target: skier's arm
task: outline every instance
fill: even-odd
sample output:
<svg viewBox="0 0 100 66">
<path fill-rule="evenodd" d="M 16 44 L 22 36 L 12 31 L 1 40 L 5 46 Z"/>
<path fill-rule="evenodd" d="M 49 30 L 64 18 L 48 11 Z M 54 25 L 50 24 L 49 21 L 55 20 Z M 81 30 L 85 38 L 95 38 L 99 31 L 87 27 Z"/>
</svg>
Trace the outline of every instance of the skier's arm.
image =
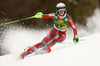
<svg viewBox="0 0 100 66">
<path fill-rule="evenodd" d="M 53 19 L 55 15 L 55 13 L 45 14 L 41 13 L 43 12 L 39 12 L 34 16 L 31 18 L 38 18 L 47 19 L 48 18 Z"/>
<path fill-rule="evenodd" d="M 77 36 L 77 29 L 75 24 L 72 18 L 69 16 L 68 21 L 68 22 L 72 28 L 75 36 L 75 33 Z"/>
<path fill-rule="evenodd" d="M 78 44 L 79 42 L 79 38 L 77 36 L 77 29 L 75 24 L 72 18 L 69 16 L 68 22 L 71 26 L 73 30 L 74 34 L 74 39 L 73 37 L 74 44 Z"/>
<path fill-rule="evenodd" d="M 48 14 L 43 14 L 42 19 L 47 19 L 48 18 L 53 19 L 55 15 L 55 13 L 52 13 Z"/>
</svg>

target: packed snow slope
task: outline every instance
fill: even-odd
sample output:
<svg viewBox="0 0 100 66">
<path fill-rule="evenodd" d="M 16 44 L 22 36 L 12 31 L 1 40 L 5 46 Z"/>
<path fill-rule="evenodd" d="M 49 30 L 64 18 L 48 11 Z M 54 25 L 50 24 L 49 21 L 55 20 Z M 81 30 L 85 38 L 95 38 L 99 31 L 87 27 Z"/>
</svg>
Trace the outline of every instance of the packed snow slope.
<svg viewBox="0 0 100 66">
<path fill-rule="evenodd" d="M 20 26 L 16 27 L 12 27 L 8 29 L 7 30 L 4 34 L 4 39 L 2 45 L 2 46 L 6 52 L 8 52 L 11 54 L 5 55 L 0 57 L 0 66 L 100 66 L 100 35 L 100 10 L 98 9 L 96 9 L 94 13 L 91 17 L 87 19 L 87 27 L 78 26 L 78 36 L 80 39 L 80 41 L 78 45 L 73 44 L 73 31 L 69 29 L 67 32 L 67 36 L 65 41 L 62 43 L 58 43 L 51 48 L 52 49 L 51 53 L 46 54 L 34 55 L 32 54 L 26 57 L 22 60 L 23 59 L 19 59 L 19 55 L 24 51 L 22 50 L 28 47 L 26 46 L 31 46 L 37 43 L 42 40 L 43 37 L 47 35 L 47 33 L 52 29 L 42 30 L 40 31 L 27 28 L 24 28 Z M 71 42 L 71 44 L 70 44 L 66 42 Z M 84 40 L 82 42 L 82 39 L 86 39 Z"/>
<path fill-rule="evenodd" d="M 7 55 L 0 57 L 0 66 L 100 66 L 100 38 L 99 40 L 100 34 L 96 34 L 88 37 L 83 38 L 88 40 L 80 41 L 80 43 L 76 45 L 72 44 L 74 43 L 70 44 L 66 43 L 56 44 L 56 45 L 52 47 L 52 52 L 48 54 L 34 55 L 33 54 L 29 56 L 25 57 L 26 58 L 22 60 L 18 58 L 20 56 L 16 54 L 13 54 Z M 18 43 L 20 43 L 19 41 Z"/>
</svg>

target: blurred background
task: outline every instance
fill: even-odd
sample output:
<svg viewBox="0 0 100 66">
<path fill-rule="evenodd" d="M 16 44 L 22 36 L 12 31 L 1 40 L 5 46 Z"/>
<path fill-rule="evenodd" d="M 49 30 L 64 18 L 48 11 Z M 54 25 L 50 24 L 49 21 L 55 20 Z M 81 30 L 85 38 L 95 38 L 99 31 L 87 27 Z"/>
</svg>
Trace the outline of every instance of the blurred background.
<svg viewBox="0 0 100 66">
<path fill-rule="evenodd" d="M 78 25 L 86 26 L 87 24 L 86 19 L 91 16 L 96 8 L 100 8 L 100 0 L 0 0 L 0 24 L 3 23 L 4 23 L 12 21 L 21 19 L 35 15 L 38 12 L 43 12 L 45 14 L 56 12 L 56 5 L 61 2 L 65 3 L 67 8 L 67 13 L 73 18 L 74 22 L 80 24 Z M 38 29 L 42 29 L 49 28 L 53 27 L 53 20 L 49 19 L 29 19 L 31 20 L 26 20 L 12 24 L 3 26 L 0 26 L 0 42 L 1 44 L 3 39 L 2 35 L 6 32 L 3 31 L 7 28 L 9 28 L 10 25 L 20 25 L 27 28 Z M 0 53 L 1 56 L 3 54 L 1 53 Z"/>
<path fill-rule="evenodd" d="M 71 14 L 71 16 L 75 22 L 80 23 L 78 24 L 86 25 L 86 18 L 92 15 L 95 8 L 100 7 L 100 0 L 28 0 L 30 1 L 24 0 L 0 0 L 0 20 L 2 20 L 2 23 L 5 19 L 7 20 L 8 18 L 8 21 L 11 21 L 24 18 L 35 15 L 38 12 L 43 12 L 45 14 L 56 12 L 56 7 L 57 3 L 62 2 L 66 4 L 67 10 L 67 12 L 70 16 Z M 33 19 L 24 21 L 20 22 L 17 22 L 20 24 L 24 26 L 35 28 L 42 28 L 42 29 L 47 27 L 51 27 L 53 26 L 52 23 L 53 25 L 53 20 L 48 19 L 44 20 L 38 19 Z"/>
</svg>

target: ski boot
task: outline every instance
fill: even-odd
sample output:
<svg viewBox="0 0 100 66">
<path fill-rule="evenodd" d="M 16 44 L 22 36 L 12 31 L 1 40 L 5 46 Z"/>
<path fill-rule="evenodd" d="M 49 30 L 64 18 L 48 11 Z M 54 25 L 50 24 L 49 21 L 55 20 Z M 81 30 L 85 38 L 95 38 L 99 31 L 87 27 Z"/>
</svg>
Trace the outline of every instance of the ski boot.
<svg viewBox="0 0 100 66">
<path fill-rule="evenodd" d="M 32 53 L 33 49 L 33 47 L 29 47 L 29 45 L 25 50 L 24 48 L 24 52 L 21 53 L 20 56 L 21 59 L 24 59 L 24 57 Z M 30 53 L 30 51 L 31 51 L 31 52 Z"/>
<path fill-rule="evenodd" d="M 22 53 L 21 52 L 20 58 L 23 59 L 24 59 L 25 56 L 29 55 L 29 53 L 30 52 L 26 51 Z"/>
</svg>

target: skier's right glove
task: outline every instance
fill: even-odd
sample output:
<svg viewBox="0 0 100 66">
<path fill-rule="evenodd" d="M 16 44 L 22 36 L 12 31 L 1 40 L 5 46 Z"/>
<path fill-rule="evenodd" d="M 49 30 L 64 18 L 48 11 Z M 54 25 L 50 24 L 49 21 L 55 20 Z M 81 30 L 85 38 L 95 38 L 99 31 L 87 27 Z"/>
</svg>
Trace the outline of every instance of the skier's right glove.
<svg viewBox="0 0 100 66">
<path fill-rule="evenodd" d="M 73 42 L 74 40 L 74 44 L 78 44 L 79 43 L 79 39 L 76 34 L 75 36 L 74 34 Z"/>
<path fill-rule="evenodd" d="M 43 14 L 42 12 L 38 12 L 35 16 L 32 17 L 34 18 L 42 18 Z"/>
</svg>

